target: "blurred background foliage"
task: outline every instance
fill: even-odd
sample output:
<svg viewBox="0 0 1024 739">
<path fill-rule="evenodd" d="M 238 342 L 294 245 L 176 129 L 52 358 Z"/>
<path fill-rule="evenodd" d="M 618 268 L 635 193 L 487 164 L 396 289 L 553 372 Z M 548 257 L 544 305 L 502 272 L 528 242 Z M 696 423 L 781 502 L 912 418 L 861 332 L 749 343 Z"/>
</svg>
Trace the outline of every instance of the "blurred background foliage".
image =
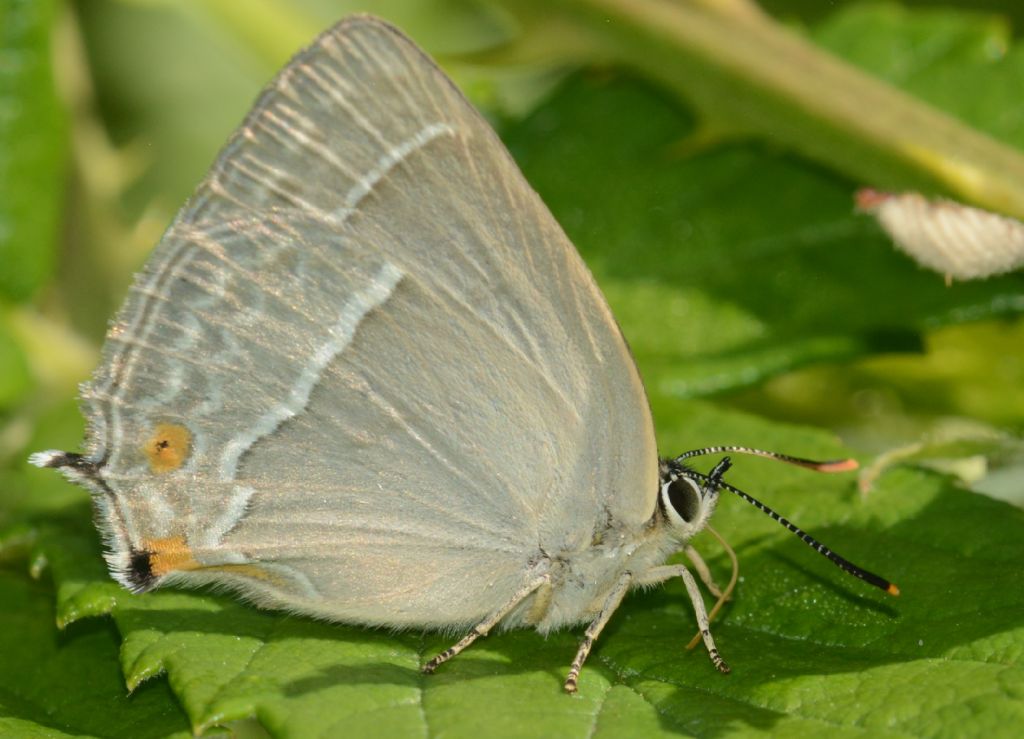
<svg viewBox="0 0 1024 739">
<path fill-rule="evenodd" d="M 80 0 L 0 0 L 0 526 L 26 512 L 59 511 L 85 494 L 46 474 L 24 469 L 28 451 L 78 447 L 82 429 L 73 394 L 95 364 L 105 328 L 134 274 L 261 89 L 289 56 L 340 17 L 365 10 L 394 21 L 437 59 L 498 128 L 524 171 L 576 243 L 610 300 L 647 383 L 665 453 L 712 443 L 771 443 L 771 436 L 717 437 L 735 425 L 688 403 L 695 400 L 781 422 L 829 429 L 866 464 L 865 490 L 895 464 L 928 465 L 985 494 L 1023 506 L 1024 282 L 1019 274 L 949 286 L 893 251 L 875 224 L 852 209 L 856 188 L 916 186 L 1020 216 L 1024 62 L 1016 34 L 1024 25 L 1024 7 L 1012 0 L 880 3 L 765 0 L 763 18 L 742 0 L 693 0 L 676 4 L 647 0 L 427 0 Z M 935 107 L 880 109 L 856 96 L 880 94 L 875 84 Z M 680 27 L 704 29 L 690 37 L 659 16 L 666 6 L 696 15 Z M 116 636 L 95 626 L 95 649 L 116 650 Z M 871 75 L 830 77 L 833 58 Z M 924 157 L 905 142 L 934 145 Z M 791 94 L 806 82 L 809 98 Z"/>
</svg>

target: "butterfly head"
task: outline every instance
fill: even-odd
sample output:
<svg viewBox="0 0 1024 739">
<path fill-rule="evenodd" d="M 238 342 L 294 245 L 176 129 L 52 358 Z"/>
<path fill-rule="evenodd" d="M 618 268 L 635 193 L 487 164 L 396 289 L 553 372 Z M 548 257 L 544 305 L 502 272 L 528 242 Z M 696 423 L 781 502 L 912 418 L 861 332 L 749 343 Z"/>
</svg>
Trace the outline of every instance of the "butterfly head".
<svg viewBox="0 0 1024 739">
<path fill-rule="evenodd" d="M 659 493 L 659 506 L 675 537 L 685 542 L 706 526 L 717 502 L 719 490 L 725 489 L 756 507 L 795 535 L 820 554 L 848 573 L 892 595 L 899 595 L 899 588 L 893 583 L 847 560 L 754 497 L 722 480 L 724 474 L 732 464 L 726 456 L 706 475 L 693 470 L 684 461 L 694 457 L 725 452 L 747 454 L 766 458 L 819 472 L 833 473 L 854 470 L 858 464 L 852 459 L 818 461 L 742 446 L 730 445 L 707 447 L 686 452 L 674 459 L 661 461 L 661 487 Z"/>
<path fill-rule="evenodd" d="M 660 467 L 660 485 L 658 501 L 660 510 L 673 537 L 681 542 L 686 542 L 704 528 L 715 510 L 722 476 L 732 464 L 727 456 L 721 460 L 708 475 L 701 474 L 677 460 L 662 460 Z"/>
</svg>

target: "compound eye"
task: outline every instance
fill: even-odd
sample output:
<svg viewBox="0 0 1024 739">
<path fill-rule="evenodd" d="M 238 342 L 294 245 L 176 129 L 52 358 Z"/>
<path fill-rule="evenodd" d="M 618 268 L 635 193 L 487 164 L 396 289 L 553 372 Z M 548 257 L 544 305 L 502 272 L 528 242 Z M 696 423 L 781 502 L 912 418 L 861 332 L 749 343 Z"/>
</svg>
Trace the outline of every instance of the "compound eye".
<svg viewBox="0 0 1024 739">
<path fill-rule="evenodd" d="M 685 523 L 691 523 L 698 518 L 701 510 L 702 498 L 701 491 L 696 482 L 687 477 L 681 476 L 663 486 L 662 491 L 663 501 L 666 511 L 674 513 Z"/>
</svg>

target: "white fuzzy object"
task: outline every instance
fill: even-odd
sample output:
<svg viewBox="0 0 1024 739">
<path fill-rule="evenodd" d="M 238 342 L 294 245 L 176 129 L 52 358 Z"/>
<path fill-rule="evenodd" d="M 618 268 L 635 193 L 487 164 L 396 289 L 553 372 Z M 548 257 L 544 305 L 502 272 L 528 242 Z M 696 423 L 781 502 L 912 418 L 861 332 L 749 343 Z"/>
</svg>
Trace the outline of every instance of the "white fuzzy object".
<svg viewBox="0 0 1024 739">
<path fill-rule="evenodd" d="M 858 209 L 874 216 L 898 248 L 910 256 L 920 265 L 945 275 L 949 279 L 967 280 L 984 278 L 1018 269 L 1024 261 L 1024 222 L 945 199 L 929 199 L 916 192 L 894 194 L 862 189 L 855 195 Z"/>
</svg>

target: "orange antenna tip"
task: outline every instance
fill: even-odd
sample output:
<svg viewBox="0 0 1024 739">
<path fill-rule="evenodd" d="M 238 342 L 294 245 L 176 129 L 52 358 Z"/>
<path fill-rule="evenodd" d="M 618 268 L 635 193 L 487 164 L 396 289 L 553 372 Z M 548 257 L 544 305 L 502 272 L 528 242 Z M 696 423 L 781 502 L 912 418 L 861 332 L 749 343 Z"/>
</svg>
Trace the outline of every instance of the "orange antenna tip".
<svg viewBox="0 0 1024 739">
<path fill-rule="evenodd" d="M 850 458 L 846 459 L 819 463 L 815 470 L 823 472 L 842 472 L 855 470 L 859 468 L 859 464 L 855 459 Z"/>
</svg>

